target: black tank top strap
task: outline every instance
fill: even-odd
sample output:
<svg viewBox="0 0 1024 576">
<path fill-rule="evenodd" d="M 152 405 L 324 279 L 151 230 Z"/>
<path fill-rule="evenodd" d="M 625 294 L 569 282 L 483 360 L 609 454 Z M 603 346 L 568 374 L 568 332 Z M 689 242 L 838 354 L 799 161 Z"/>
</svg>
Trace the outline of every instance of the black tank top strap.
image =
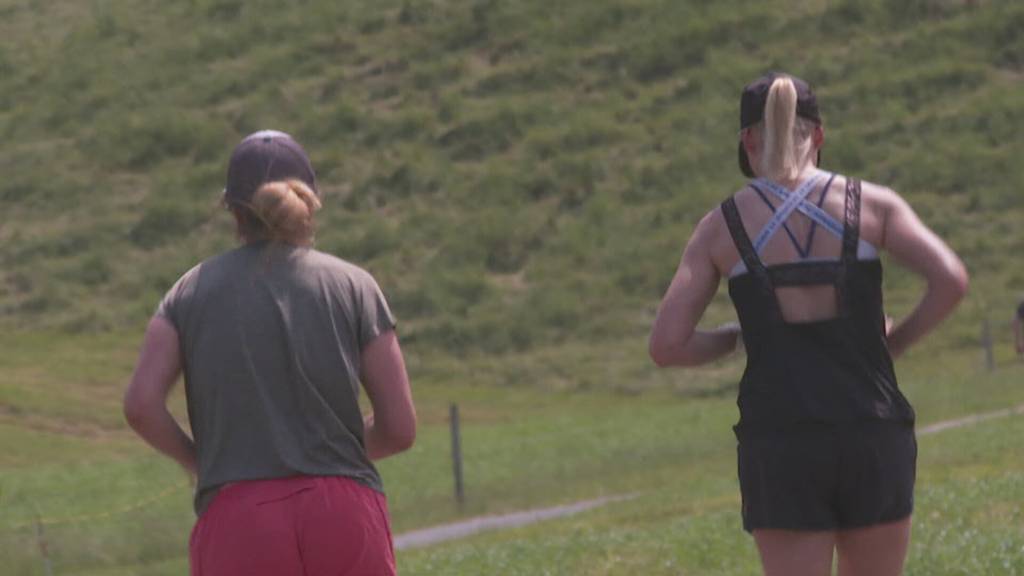
<svg viewBox="0 0 1024 576">
<path fill-rule="evenodd" d="M 748 271 L 752 274 L 761 275 L 760 273 L 765 271 L 765 267 L 757 255 L 752 243 L 745 229 L 734 198 L 730 197 L 720 205 L 731 236 L 736 247 Z"/>
<path fill-rule="evenodd" d="M 859 179 L 847 178 L 844 217 L 844 227 L 842 243 L 842 258 L 845 263 L 856 262 L 859 242 L 859 234 L 861 199 L 861 183 Z"/>
<path fill-rule="evenodd" d="M 837 296 L 837 302 L 838 314 L 843 317 L 848 317 L 852 312 L 852 306 L 849 297 L 850 292 L 848 284 L 851 269 L 856 263 L 858 256 L 861 192 L 861 184 L 859 180 L 847 177 L 845 190 L 844 223 L 840 264 L 835 285 Z"/>
<path fill-rule="evenodd" d="M 749 273 L 755 278 L 760 290 L 770 304 L 776 318 L 781 318 L 781 311 L 778 307 L 771 275 L 758 256 L 749 237 L 746 232 L 734 198 L 730 197 L 721 203 L 722 212 L 734 243 Z"/>
</svg>

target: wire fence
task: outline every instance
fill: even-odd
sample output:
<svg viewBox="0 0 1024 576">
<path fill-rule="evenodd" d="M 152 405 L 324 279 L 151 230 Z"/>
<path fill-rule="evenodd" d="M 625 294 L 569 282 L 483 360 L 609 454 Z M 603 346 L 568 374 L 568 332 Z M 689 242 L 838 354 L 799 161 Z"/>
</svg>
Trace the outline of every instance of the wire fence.
<svg viewBox="0 0 1024 576">
<path fill-rule="evenodd" d="M 21 576 L 104 573 L 112 567 L 137 567 L 141 569 L 122 573 L 151 573 L 141 567 L 151 563 L 183 558 L 190 527 L 193 520 L 188 495 L 189 481 L 183 480 L 119 504 L 94 512 L 63 515 L 47 515 L 38 511 L 37 503 L 18 497 L 7 497 L 2 500 L 3 517 L 0 521 L 0 573 L 11 576 Z M 83 506 L 88 506 L 89 494 L 82 494 Z"/>
<path fill-rule="evenodd" d="M 153 464 L 154 457 L 113 470 L 84 470 L 87 481 L 80 482 L 83 470 L 71 472 L 49 493 L 49 485 L 0 490 L 0 574 L 15 576 L 166 574 L 182 573 L 188 538 L 194 520 L 188 478 L 169 482 L 168 474 L 177 471 L 172 465 Z M 489 490 L 504 486 L 499 480 L 480 478 L 483 466 L 491 475 L 525 465 L 543 477 L 579 474 L 581 464 L 572 461 L 576 452 L 589 455 L 611 450 L 622 456 L 637 450 L 636 461 L 646 463 L 642 448 L 630 448 L 632 440 L 620 442 L 622 428 L 598 418 L 585 422 L 552 416 L 545 427 L 537 427 L 535 422 L 507 423 L 509 440 L 491 438 L 484 447 L 480 443 L 478 427 L 459 432 L 457 407 L 452 405 L 449 417 L 452 424 L 451 438 L 438 438 L 430 447 L 430 460 L 437 468 L 420 469 L 416 475 L 433 474 L 443 480 L 445 494 L 453 503 L 468 498 L 479 501 L 496 495 L 492 492 L 481 494 L 485 484 Z M 997 337 L 1009 328 L 1008 321 L 981 324 L 975 334 L 980 350 L 973 363 L 975 375 L 1011 362 L 1004 338 Z M 678 442 L 670 456 L 681 460 L 705 458 L 706 452 L 684 450 L 691 442 Z M 142 476 L 143 481 L 115 483 L 106 478 Z M 1024 406 L 983 417 L 1020 413 Z M 470 473 L 462 480 L 462 451 Z M 561 462 L 558 467 L 544 466 L 555 459 Z M 645 437 L 658 435 L 652 430 L 639 433 Z M 964 399 L 959 396 L 948 399 L 952 403 Z M 9 488 L 9 482 L 0 481 L 0 487 Z M 429 501 L 436 505 L 443 502 L 433 498 Z"/>
</svg>

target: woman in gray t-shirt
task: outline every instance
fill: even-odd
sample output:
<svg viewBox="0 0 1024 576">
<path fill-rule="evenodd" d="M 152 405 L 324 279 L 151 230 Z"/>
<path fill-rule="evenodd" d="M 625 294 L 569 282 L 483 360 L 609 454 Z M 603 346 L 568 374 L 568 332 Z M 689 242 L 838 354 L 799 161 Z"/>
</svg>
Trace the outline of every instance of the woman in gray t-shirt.
<svg viewBox="0 0 1024 576">
<path fill-rule="evenodd" d="M 302 147 L 284 132 L 264 131 L 249 136 L 236 147 L 229 165 L 224 202 L 235 218 L 241 246 L 202 262 L 183 275 L 167 293 L 149 324 L 135 374 L 125 396 L 125 415 L 142 439 L 196 475 L 195 509 L 199 516 L 190 543 L 192 574 L 394 574 L 395 568 L 388 517 L 380 477 L 372 461 L 408 449 L 414 441 L 416 420 L 403 358 L 394 329 L 396 321 L 372 275 L 352 264 L 313 249 L 313 215 L 320 206 L 313 169 Z M 166 409 L 166 394 L 183 373 L 192 437 L 187 435 Z M 357 404 L 360 387 L 365 388 L 374 412 L 364 418 Z"/>
</svg>

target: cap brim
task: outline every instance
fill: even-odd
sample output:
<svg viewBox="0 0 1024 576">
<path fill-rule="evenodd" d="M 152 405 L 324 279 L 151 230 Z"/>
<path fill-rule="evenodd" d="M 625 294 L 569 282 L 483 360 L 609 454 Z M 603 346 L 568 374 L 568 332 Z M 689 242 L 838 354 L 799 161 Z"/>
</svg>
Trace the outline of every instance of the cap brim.
<svg viewBox="0 0 1024 576">
<path fill-rule="evenodd" d="M 755 174 L 749 162 L 747 154 L 741 141 L 738 145 L 738 160 L 739 166 L 743 174 L 750 178 L 754 178 Z"/>
</svg>

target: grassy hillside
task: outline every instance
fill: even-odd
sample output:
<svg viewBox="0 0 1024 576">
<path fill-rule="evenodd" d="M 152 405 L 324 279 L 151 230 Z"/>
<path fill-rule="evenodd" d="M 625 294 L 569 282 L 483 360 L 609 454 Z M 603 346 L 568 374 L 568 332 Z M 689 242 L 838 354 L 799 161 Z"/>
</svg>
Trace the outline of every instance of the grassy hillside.
<svg viewBox="0 0 1024 576">
<path fill-rule="evenodd" d="M 983 310 L 1003 317 L 1024 281 L 1016 259 L 1024 247 L 1020 193 L 1023 122 L 1024 7 L 1013 1 L 987 1 L 972 9 L 960 1 L 772 2 L 646 0 L 583 2 L 306 1 L 296 8 L 264 1 L 198 0 L 171 4 L 142 0 L 42 3 L 0 0 L 0 133 L 4 141 L 0 166 L 0 326 L 94 332 L 139 327 L 168 286 L 194 262 L 234 243 L 228 219 L 216 206 L 227 156 L 241 135 L 270 126 L 297 134 L 312 154 L 326 198 L 318 247 L 369 267 L 380 279 L 401 318 L 406 345 L 433 358 L 563 349 L 578 365 L 596 343 L 612 355 L 621 341 L 640 342 L 695 220 L 743 181 L 734 160 L 738 92 L 742 84 L 768 69 L 786 69 L 817 85 L 829 133 L 824 166 L 890 184 L 910 197 L 930 225 L 947 235 L 975 273 L 972 301 L 944 342 L 956 346 L 974 339 Z M 897 308 L 908 305 L 918 287 L 899 274 L 890 277 L 890 293 Z M 716 318 L 729 314 L 724 296 L 716 302 Z M 630 359 L 643 349 L 630 343 Z"/>
<path fill-rule="evenodd" d="M 1023 290 L 1023 163 L 1024 4 L 1011 0 L 789 0 L 397 1 L 270 1 L 0 0 L 0 504 L 0 554 L 16 574 L 44 574 L 34 522 L 44 518 L 56 574 L 181 573 L 190 514 L 187 487 L 173 466 L 151 454 L 125 430 L 119 405 L 143 325 L 166 288 L 194 262 L 234 244 L 229 218 L 216 207 L 228 154 L 240 137 L 267 126 L 293 132 L 311 151 L 325 198 L 317 247 L 364 265 L 379 278 L 399 317 L 423 427 L 415 450 L 382 465 L 398 531 L 474 514 L 639 490 L 641 501 L 540 530 L 491 537 L 400 557 L 410 573 L 500 573 L 516 557 L 524 564 L 611 574 L 676 572 L 745 573 L 756 562 L 735 514 L 733 397 L 741 356 L 698 371 L 657 372 L 646 357 L 646 333 L 688 234 L 699 217 L 743 182 L 734 160 L 739 88 L 765 70 L 784 69 L 810 79 L 818 91 L 828 128 L 824 167 L 892 185 L 961 253 L 973 273 L 972 295 L 948 325 L 898 364 L 901 384 L 925 422 L 1024 402 L 1020 364 L 1012 364 L 1006 327 L 1011 308 Z M 912 559 L 917 574 L 985 573 L 1020 546 L 1020 449 L 1012 440 L 1022 426 L 1008 422 L 974 432 L 948 445 L 922 442 L 921 514 Z M 450 399 L 463 405 L 470 501 L 462 512 L 450 502 L 445 415 Z M 912 305 L 921 285 L 890 265 L 886 281 L 888 304 L 897 316 Z M 979 326 L 987 315 L 996 331 L 998 372 L 980 373 Z M 733 315 L 723 291 L 709 312 L 708 323 Z M 663 536 L 642 547 L 615 525 Z M 650 559 L 680 543 L 687 549 L 654 567 Z M 705 550 L 691 547 L 708 530 L 720 536 Z M 958 572 L 954 561 L 975 562 L 976 569 Z"/>
</svg>

